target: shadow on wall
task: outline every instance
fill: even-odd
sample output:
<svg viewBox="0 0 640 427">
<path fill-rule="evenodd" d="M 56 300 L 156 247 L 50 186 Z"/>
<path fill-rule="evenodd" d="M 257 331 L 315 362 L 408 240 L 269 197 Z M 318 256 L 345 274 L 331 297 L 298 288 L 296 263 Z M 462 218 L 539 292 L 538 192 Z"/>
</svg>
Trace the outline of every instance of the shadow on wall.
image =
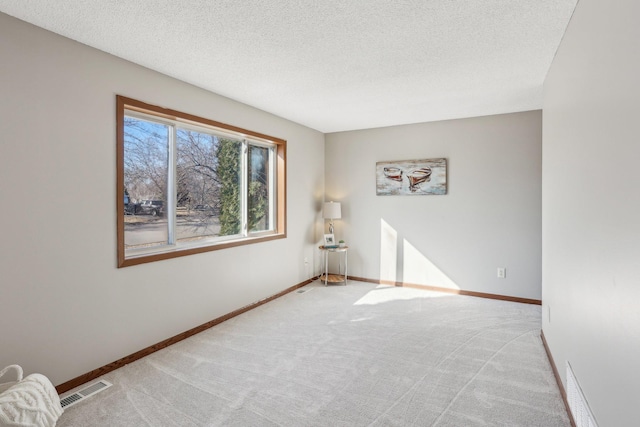
<svg viewBox="0 0 640 427">
<path fill-rule="evenodd" d="M 381 244 L 380 251 L 380 281 L 394 283 L 398 282 L 439 287 L 460 290 L 459 286 L 405 238 L 400 244 L 397 231 L 381 217 L 380 240 Z"/>
</svg>

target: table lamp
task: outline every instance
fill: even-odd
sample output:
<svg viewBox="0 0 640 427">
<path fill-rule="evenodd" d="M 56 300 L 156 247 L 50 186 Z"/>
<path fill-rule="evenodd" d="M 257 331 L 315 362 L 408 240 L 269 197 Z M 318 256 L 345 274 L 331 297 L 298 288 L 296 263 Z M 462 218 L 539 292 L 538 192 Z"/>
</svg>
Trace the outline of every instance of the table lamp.
<svg viewBox="0 0 640 427">
<path fill-rule="evenodd" d="M 335 202 L 331 201 L 333 202 L 328 202 L 324 203 L 323 214 L 323 219 L 330 219 L 329 226 L 329 233 L 334 235 L 334 228 L 333 219 L 341 219 L 341 205 L 339 202 Z"/>
</svg>

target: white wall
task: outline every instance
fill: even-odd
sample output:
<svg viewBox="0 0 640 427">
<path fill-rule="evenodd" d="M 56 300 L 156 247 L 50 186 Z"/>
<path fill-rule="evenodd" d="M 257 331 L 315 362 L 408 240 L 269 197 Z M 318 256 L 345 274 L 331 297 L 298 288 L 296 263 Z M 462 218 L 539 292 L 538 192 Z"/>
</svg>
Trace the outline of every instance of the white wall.
<svg viewBox="0 0 640 427">
<path fill-rule="evenodd" d="M 336 238 L 344 238 L 350 246 L 349 274 L 361 277 L 445 287 L 526 298 L 541 299 L 541 111 L 521 113 L 330 134 L 326 137 L 325 172 L 326 200 L 342 201 L 343 219 L 336 221 Z M 420 159 L 446 157 L 448 161 L 448 194 L 443 196 L 376 196 L 375 171 L 377 161 Z M 497 279 L 497 267 L 507 267 L 507 279 Z"/>
<path fill-rule="evenodd" d="M 313 274 L 313 264 L 303 265 L 305 255 L 313 260 L 324 181 L 324 136 L 320 133 L 130 63 L 0 14 L 0 192 L 2 229 L 0 243 L 0 366 L 19 362 L 27 373 L 38 372 L 48 375 L 56 385 L 308 279 Z M 116 269 L 116 153 L 115 94 L 122 95 L 282 138 L 287 140 L 288 238 L 280 240 L 125 268 Z"/>
<path fill-rule="evenodd" d="M 543 311 L 550 309 L 551 317 L 543 316 L 543 329 L 556 363 L 565 381 L 565 361 L 570 362 L 600 427 L 638 425 L 637 406 L 640 399 L 640 128 L 638 124 L 640 116 L 640 27 L 637 22 L 640 15 L 640 3 L 636 0 L 604 1 L 580 0 L 546 80 L 543 124 Z"/>
</svg>

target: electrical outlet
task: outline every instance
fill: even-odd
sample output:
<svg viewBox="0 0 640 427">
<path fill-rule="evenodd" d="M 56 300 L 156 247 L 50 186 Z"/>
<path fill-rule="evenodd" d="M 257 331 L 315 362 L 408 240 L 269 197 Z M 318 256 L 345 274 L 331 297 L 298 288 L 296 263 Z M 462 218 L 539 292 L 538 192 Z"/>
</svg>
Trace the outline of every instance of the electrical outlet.
<svg viewBox="0 0 640 427">
<path fill-rule="evenodd" d="M 306 265 L 310 264 L 309 263 L 308 257 L 304 257 L 304 264 Z"/>
<path fill-rule="evenodd" d="M 502 279 L 506 278 L 506 268 L 498 268 L 497 271 L 497 277 Z"/>
</svg>

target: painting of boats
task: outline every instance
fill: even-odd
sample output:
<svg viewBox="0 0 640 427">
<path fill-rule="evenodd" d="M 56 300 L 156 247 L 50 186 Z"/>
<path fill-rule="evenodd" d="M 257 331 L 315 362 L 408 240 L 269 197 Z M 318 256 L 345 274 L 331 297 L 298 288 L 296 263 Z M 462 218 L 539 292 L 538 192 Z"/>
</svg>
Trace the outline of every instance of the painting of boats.
<svg viewBox="0 0 640 427">
<path fill-rule="evenodd" d="M 447 191 L 447 162 L 445 158 L 436 158 L 434 159 L 429 159 L 398 161 L 387 161 L 377 162 L 376 167 L 376 195 L 444 195 Z"/>
<path fill-rule="evenodd" d="M 402 176 L 403 172 L 400 168 L 394 167 L 384 167 L 383 169 L 385 177 L 392 180 L 397 181 L 402 181 Z"/>
</svg>

